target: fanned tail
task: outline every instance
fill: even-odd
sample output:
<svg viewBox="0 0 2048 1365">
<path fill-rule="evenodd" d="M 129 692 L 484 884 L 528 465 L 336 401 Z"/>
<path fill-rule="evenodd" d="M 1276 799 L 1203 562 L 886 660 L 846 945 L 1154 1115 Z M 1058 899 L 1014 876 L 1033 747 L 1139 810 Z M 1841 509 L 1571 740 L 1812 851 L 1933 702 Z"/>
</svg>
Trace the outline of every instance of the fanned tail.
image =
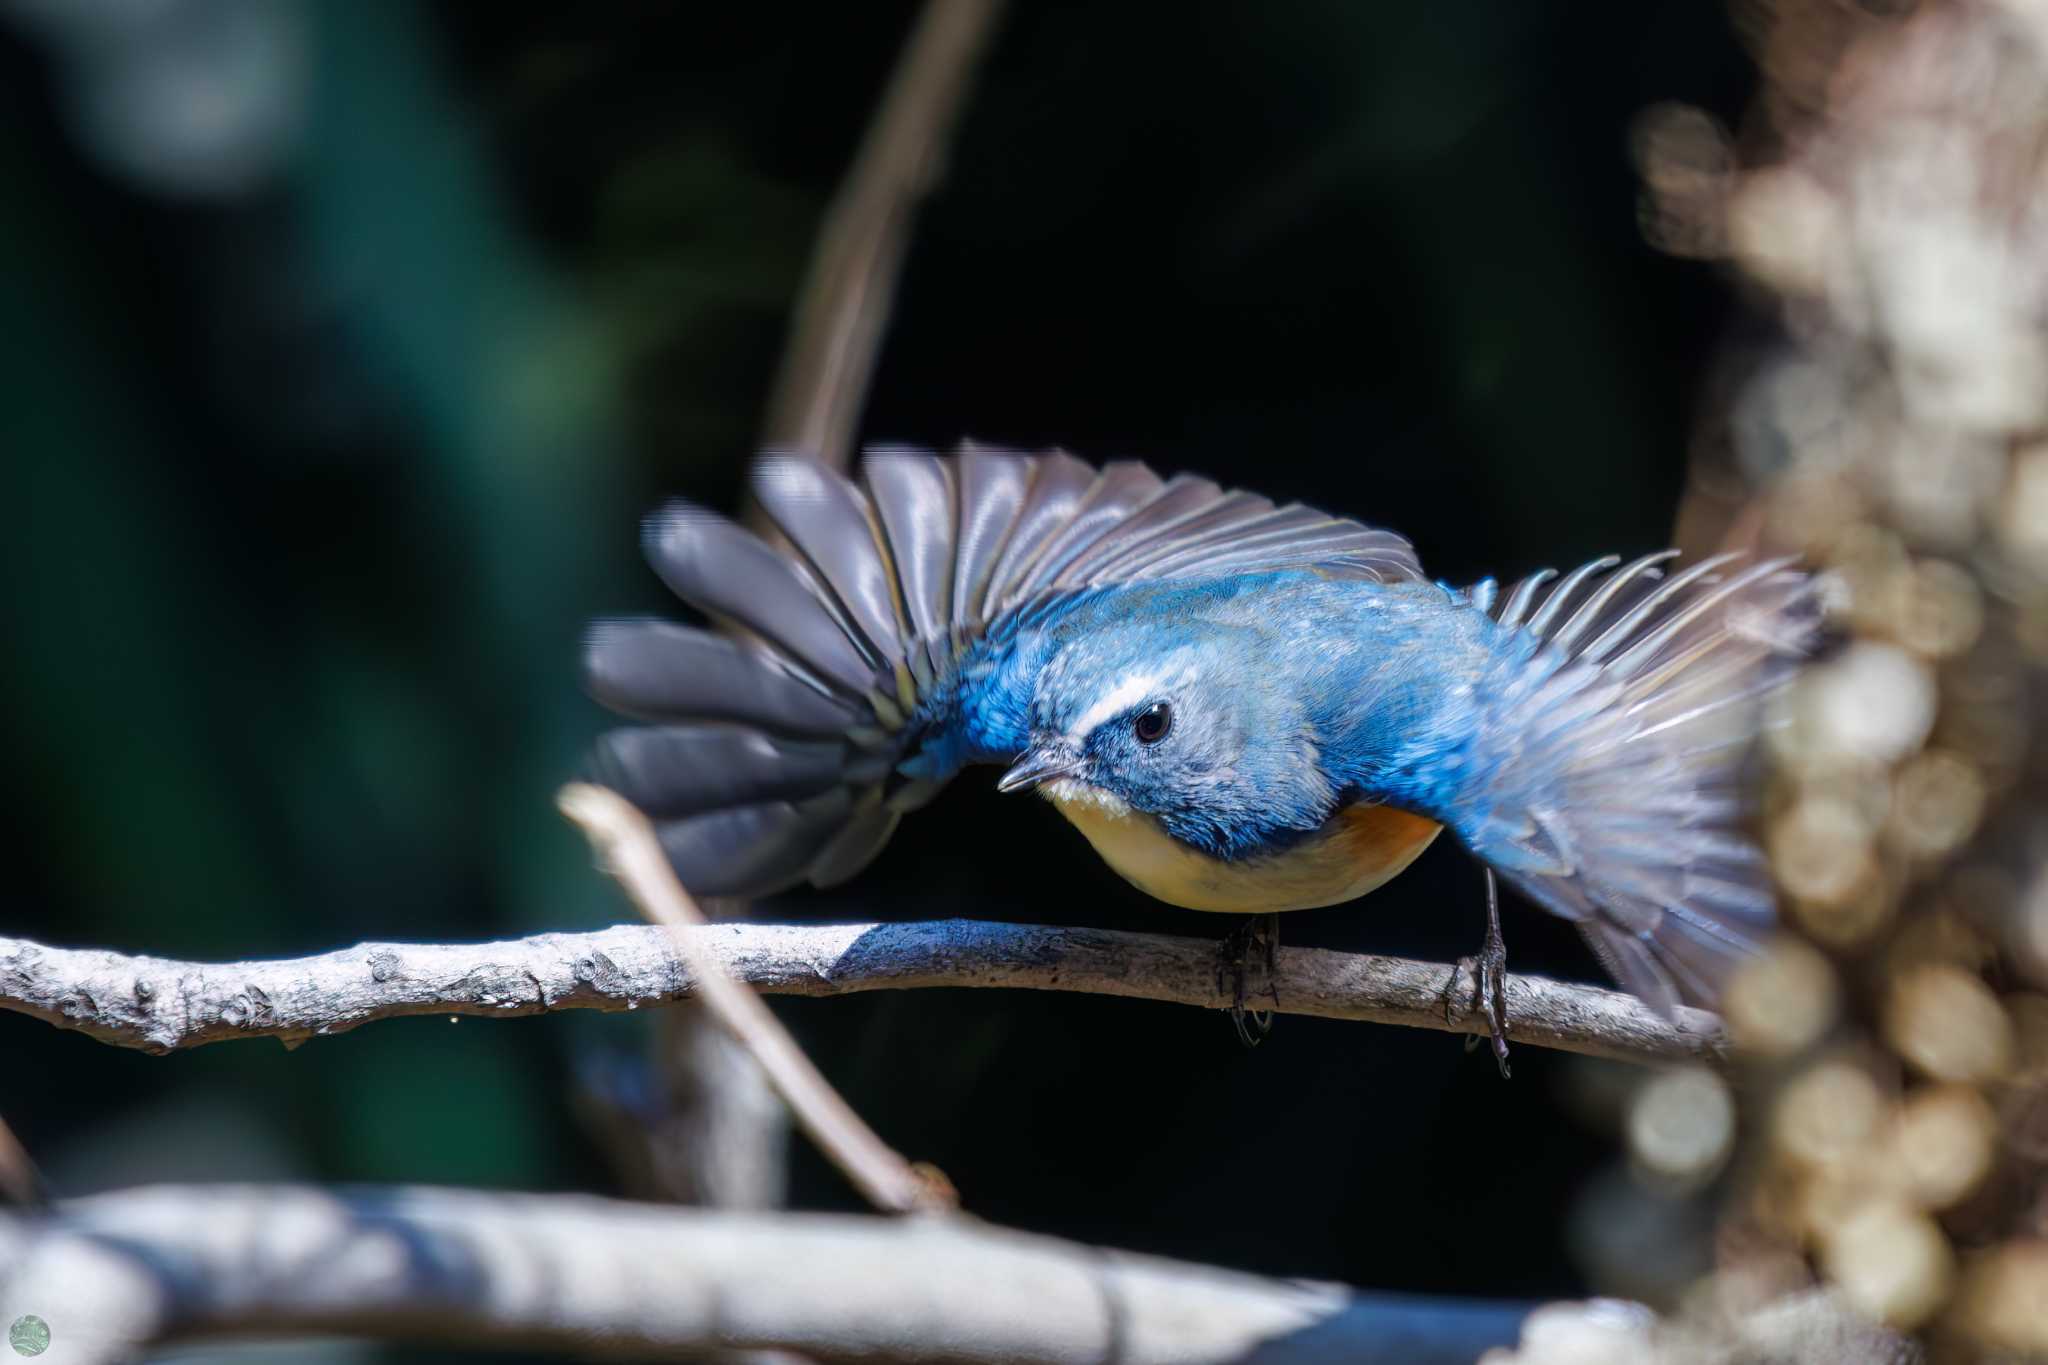
<svg viewBox="0 0 2048 1365">
<path fill-rule="evenodd" d="M 1597 955 L 1626 988 L 1667 1014 L 1679 1002 L 1713 1005 L 1731 973 L 1773 928 L 1776 910 L 1768 868 L 1749 832 L 1749 758 L 1770 697 L 1817 644 L 1820 612 L 1813 581 L 1785 560 L 1753 561 L 1722 554 L 1665 576 L 1670 551 L 1622 565 L 1610 556 L 1558 580 L 1546 570 L 1502 592 L 1489 580 L 1467 595 L 1508 633 L 1488 686 L 1488 724 L 1473 746 L 1470 811 L 1457 825 L 1466 843 L 1541 905 L 1577 923 Z"/>
<path fill-rule="evenodd" d="M 1333 576 L 1420 580 L 1420 567 L 1400 536 L 1300 506 L 1282 506 L 1187 474 L 1164 480 L 1139 463 L 1113 462 L 1100 470 L 1061 452 L 1027 455 L 966 445 L 952 458 L 896 448 L 868 452 L 856 482 L 800 457 L 770 454 L 755 465 L 754 494 L 780 539 L 774 544 L 707 510 L 676 502 L 646 520 L 645 555 L 670 589 L 724 628 L 724 633 L 652 620 L 602 620 L 587 636 L 586 686 L 601 703 L 650 725 L 613 731 L 600 741 L 594 774 L 649 814 L 683 882 L 699 895 L 755 897 L 806 881 L 826 886 L 852 876 L 881 850 L 902 814 L 930 799 L 952 774 L 944 762 L 908 763 L 924 742 L 919 709 L 971 648 L 1059 594 L 1114 583 L 1310 566 Z"/>
</svg>

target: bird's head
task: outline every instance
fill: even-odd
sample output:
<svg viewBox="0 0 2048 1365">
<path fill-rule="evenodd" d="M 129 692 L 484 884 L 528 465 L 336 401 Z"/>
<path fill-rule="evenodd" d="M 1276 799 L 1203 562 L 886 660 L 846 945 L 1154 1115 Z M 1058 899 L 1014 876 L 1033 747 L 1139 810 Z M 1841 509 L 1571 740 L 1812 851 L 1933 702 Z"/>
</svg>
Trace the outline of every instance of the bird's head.
<svg viewBox="0 0 2048 1365">
<path fill-rule="evenodd" d="M 1243 629 L 1206 625 L 1163 641 L 1150 631 L 1120 637 L 1097 634 L 1063 648 L 1039 673 L 1032 698 L 1030 743 L 999 782 L 1001 791 L 1040 790 L 1073 817 L 1081 809 L 1109 819 L 1149 816 L 1174 840 L 1218 857 L 1252 854 L 1293 832 L 1314 829 L 1327 818 L 1335 800 L 1302 699 L 1273 668 L 1273 656 Z"/>
</svg>

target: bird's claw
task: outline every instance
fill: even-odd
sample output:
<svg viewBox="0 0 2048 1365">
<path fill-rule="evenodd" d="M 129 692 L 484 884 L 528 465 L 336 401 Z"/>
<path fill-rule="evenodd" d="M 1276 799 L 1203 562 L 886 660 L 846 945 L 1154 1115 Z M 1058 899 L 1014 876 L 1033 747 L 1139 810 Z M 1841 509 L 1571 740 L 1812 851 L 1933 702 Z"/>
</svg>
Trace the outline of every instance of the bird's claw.
<svg viewBox="0 0 2048 1365">
<path fill-rule="evenodd" d="M 1506 951 L 1498 915 L 1497 895 L 1491 870 L 1488 874 L 1488 928 L 1479 954 L 1461 958 L 1453 967 L 1442 994 L 1445 1023 L 1455 1027 L 1457 996 L 1460 979 L 1469 971 L 1474 981 L 1470 1007 L 1486 1014 L 1491 1047 L 1502 1078 L 1510 1078 L 1507 1011 L 1505 995 Z M 1477 1047 L 1481 1038 L 1476 1034 L 1467 1034 L 1464 1048 L 1469 1052 Z"/>
<path fill-rule="evenodd" d="M 1255 946 L 1264 971 L 1266 992 L 1276 1007 L 1279 1003 L 1277 988 L 1277 914 L 1252 917 L 1232 929 L 1221 943 L 1216 977 L 1219 994 L 1227 988 L 1232 1000 L 1229 1012 L 1240 1040 L 1248 1048 L 1255 1047 L 1271 1033 L 1273 1011 L 1249 1009 L 1246 1004 L 1251 995 L 1247 982 Z"/>
</svg>

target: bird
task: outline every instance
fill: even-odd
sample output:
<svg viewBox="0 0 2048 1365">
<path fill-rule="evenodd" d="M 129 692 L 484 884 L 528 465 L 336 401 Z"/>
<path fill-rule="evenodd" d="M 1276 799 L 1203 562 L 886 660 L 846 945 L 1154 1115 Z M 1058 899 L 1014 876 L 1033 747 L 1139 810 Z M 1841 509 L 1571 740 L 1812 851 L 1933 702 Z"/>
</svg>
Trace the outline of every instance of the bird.
<svg viewBox="0 0 2048 1365">
<path fill-rule="evenodd" d="M 701 896 L 751 898 L 848 882 L 880 852 L 899 823 L 971 765 L 1000 765 L 999 789 L 1047 798 L 1117 874 L 1157 901 L 1259 925 L 1270 962 L 1277 913 L 1355 901 L 1401 873 L 1446 829 L 1486 870 L 1489 927 L 1473 980 L 1504 1075 L 1508 1032 L 1495 872 L 1545 910 L 1571 921 L 1621 986 L 1667 1017 L 1681 1004 L 1712 1006 L 1777 918 L 1769 866 L 1752 835 L 1752 757 L 1777 693 L 1816 647 L 1815 581 L 1788 560 L 1718 554 L 1677 569 L 1672 549 L 1457 587 L 1428 577 L 1409 542 L 1388 529 L 1125 460 L 1095 466 L 1060 450 L 1026 453 L 966 442 L 948 456 L 909 447 L 871 447 L 851 478 L 799 453 L 770 451 L 755 461 L 750 486 L 765 532 L 680 500 L 644 519 L 642 549 L 656 574 L 705 624 L 641 617 L 598 619 L 584 640 L 584 684 L 594 699 L 632 721 L 597 740 L 593 775 L 644 811 L 683 884 Z M 1244 935 L 1238 935 L 1234 1016 L 1245 1033 Z"/>
</svg>

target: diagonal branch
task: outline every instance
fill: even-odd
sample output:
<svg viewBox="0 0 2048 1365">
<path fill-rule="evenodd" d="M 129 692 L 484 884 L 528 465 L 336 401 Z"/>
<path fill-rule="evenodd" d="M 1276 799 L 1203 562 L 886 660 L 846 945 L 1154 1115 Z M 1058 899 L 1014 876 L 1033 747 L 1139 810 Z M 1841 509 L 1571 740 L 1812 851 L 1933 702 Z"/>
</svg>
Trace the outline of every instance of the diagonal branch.
<svg viewBox="0 0 2048 1365">
<path fill-rule="evenodd" d="M 586 1197 L 411 1188 L 330 1190 L 301 1186 L 158 1186 L 65 1203 L 51 1217 L 0 1216 L 0 1322 L 31 1312 L 48 1324 L 53 1361 L 110 1365 L 162 1344 L 255 1333 L 270 1337 L 338 1334 L 591 1355 L 696 1359 L 729 1350 L 792 1350 L 803 1358 L 967 1362 L 1228 1362 L 1444 1365 L 1514 1341 L 1528 1307 L 1510 1303 L 1361 1294 L 1338 1285 L 1276 1280 L 1013 1232 L 960 1218 L 905 1219 L 696 1211 Z"/>
<path fill-rule="evenodd" d="M 822 225 L 809 276 L 803 287 L 764 426 L 765 444 L 802 450 L 835 467 L 845 467 L 893 298 L 913 215 L 936 175 L 977 59 L 992 35 L 1002 0 L 930 0 L 924 9 L 852 166 Z"/>
<path fill-rule="evenodd" d="M 560 809 L 583 830 L 607 869 L 649 920 L 667 929 L 706 1008 L 755 1061 L 812 1140 L 878 1210 L 899 1213 L 936 1211 L 956 1206 L 950 1186 L 934 1172 L 922 1174 L 877 1135 L 830 1084 L 756 994 L 727 975 L 718 960 L 690 934 L 692 929 L 707 927 L 706 918 L 679 881 L 645 817 L 621 795 L 599 786 L 577 782 L 564 788 L 557 799 Z"/>
<path fill-rule="evenodd" d="M 206 964 L 85 949 L 63 949 L 0 936 L 0 1005 L 120 1046 L 163 1052 L 236 1038 L 278 1037 L 289 1045 L 379 1019 L 410 1015 L 525 1015 L 563 1009 L 625 1010 L 691 997 L 695 982 L 662 928 L 632 925 L 479 944 L 370 943 L 305 958 Z M 718 923 L 684 931 L 729 975 L 764 993 L 820 997 L 883 989 L 997 987 L 1075 991 L 1225 1009 L 1231 1000 L 1217 980 L 1214 940 L 962 920 L 836 925 Z M 1513 1038 L 1520 1043 L 1636 1062 L 1720 1061 L 1726 1041 L 1715 1015 L 1689 1009 L 1666 1021 L 1629 995 L 1517 974 L 1506 985 Z M 1281 1012 L 1484 1035 L 1487 1017 L 1472 1008 L 1468 973 L 1444 1002 L 1452 968 L 1413 960 L 1303 948 L 1281 948 L 1277 987 Z"/>
</svg>

